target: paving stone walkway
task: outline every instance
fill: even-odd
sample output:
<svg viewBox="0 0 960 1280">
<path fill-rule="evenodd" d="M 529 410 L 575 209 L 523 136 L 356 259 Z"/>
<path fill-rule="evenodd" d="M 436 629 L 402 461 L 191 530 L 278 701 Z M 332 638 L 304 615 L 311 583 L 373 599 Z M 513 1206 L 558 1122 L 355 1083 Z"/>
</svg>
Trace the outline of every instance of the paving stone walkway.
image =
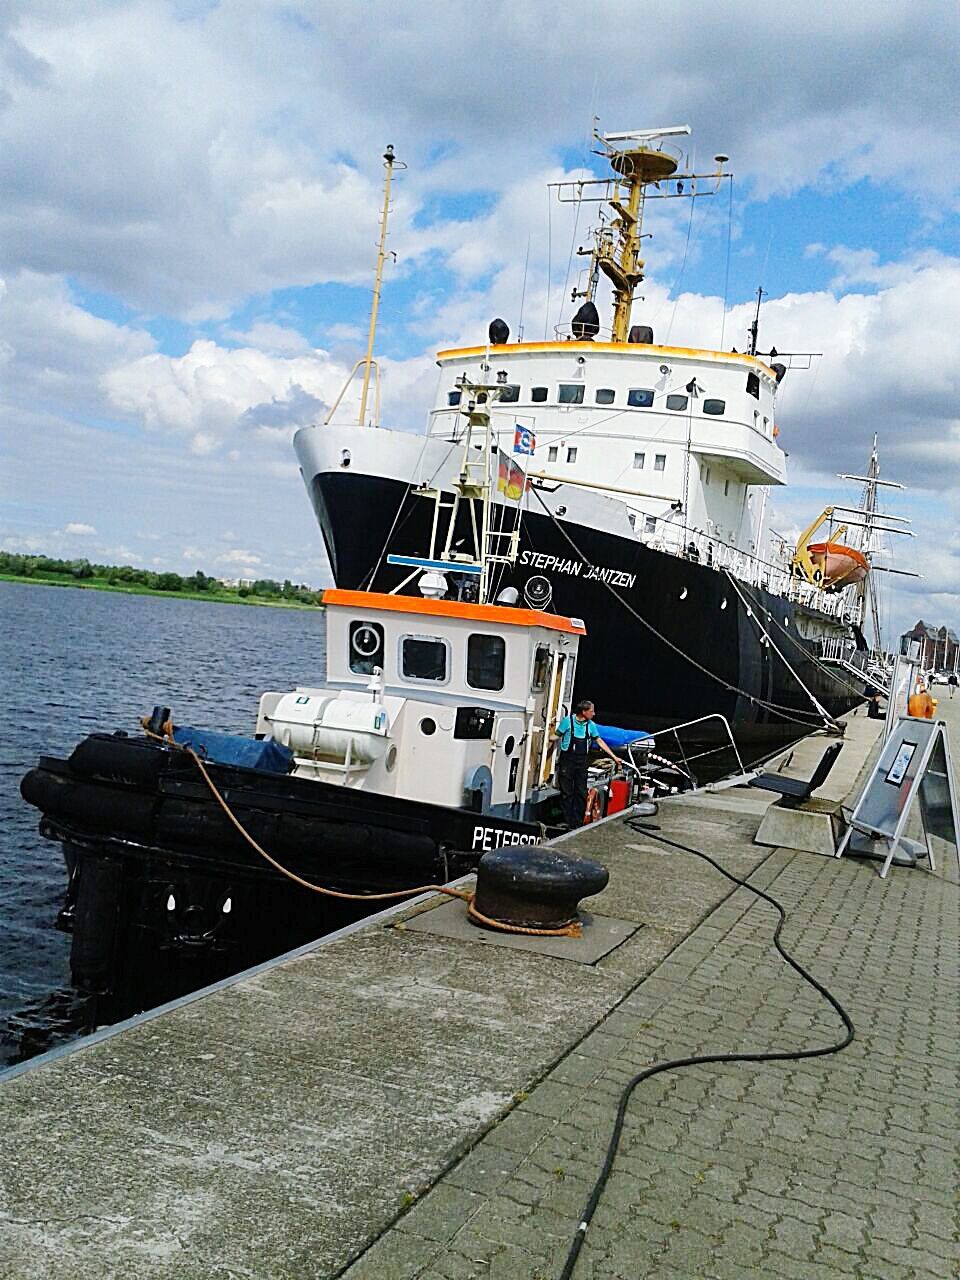
<svg viewBox="0 0 960 1280">
<path fill-rule="evenodd" d="M 960 1106 L 960 904 L 956 861 L 944 857 L 936 873 L 895 869 L 881 882 L 874 864 L 776 850 L 751 877 L 783 902 L 790 915 L 782 941 L 845 1005 L 856 1024 L 856 1040 L 843 1054 L 795 1063 L 695 1067 L 657 1077 L 639 1087 L 633 1098 L 617 1162 L 577 1266 L 575 1280 L 728 1278 L 938 1280 L 960 1275 Z M 841 1038 L 844 1028 L 829 1006 L 779 959 L 771 944 L 776 913 L 739 889 L 718 908 L 503 1120 L 344 1274 L 346 1280 L 550 1280 L 559 1275 L 578 1218 L 600 1166 L 621 1088 L 634 1074 L 660 1059 L 698 1053 L 821 1045 Z"/>
</svg>

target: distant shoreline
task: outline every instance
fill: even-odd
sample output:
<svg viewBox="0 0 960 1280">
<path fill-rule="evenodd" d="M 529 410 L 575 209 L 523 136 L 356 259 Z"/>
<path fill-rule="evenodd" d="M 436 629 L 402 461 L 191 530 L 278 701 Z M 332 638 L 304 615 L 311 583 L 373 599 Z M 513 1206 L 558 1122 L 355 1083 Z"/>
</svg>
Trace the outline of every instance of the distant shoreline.
<svg viewBox="0 0 960 1280">
<path fill-rule="evenodd" d="M 324 605 L 249 595 L 243 597 L 237 592 L 222 588 L 216 591 L 176 590 L 161 590 L 137 584 L 120 585 L 97 578 L 78 580 L 66 577 L 37 575 L 26 576 L 0 572 L 0 582 L 93 590 L 119 594 L 138 595 L 213 603 L 313 611 L 323 611 Z"/>
</svg>

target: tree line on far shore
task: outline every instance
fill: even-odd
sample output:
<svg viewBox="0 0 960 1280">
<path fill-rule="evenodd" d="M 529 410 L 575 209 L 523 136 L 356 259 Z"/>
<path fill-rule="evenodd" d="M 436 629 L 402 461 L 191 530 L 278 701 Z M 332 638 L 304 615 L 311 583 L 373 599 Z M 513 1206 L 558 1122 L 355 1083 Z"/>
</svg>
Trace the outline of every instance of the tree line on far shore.
<svg viewBox="0 0 960 1280">
<path fill-rule="evenodd" d="M 80 584 L 97 582 L 116 587 L 142 588 L 150 591 L 204 593 L 213 596 L 257 597 L 300 604 L 321 604 L 322 592 L 286 579 L 283 583 L 270 579 L 260 579 L 238 585 L 228 584 L 199 570 L 185 577 L 173 572 L 156 572 L 127 565 L 118 566 L 92 563 L 85 559 L 64 560 L 40 555 L 27 555 L 0 551 L 0 573 L 23 578 L 73 580 Z"/>
</svg>

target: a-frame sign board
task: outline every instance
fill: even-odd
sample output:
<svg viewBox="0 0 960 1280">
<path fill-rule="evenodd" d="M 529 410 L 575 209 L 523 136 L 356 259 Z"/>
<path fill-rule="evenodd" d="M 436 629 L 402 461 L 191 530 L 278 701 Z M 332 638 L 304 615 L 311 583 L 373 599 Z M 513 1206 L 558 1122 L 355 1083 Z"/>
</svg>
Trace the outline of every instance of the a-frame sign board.
<svg viewBox="0 0 960 1280">
<path fill-rule="evenodd" d="M 899 716 L 855 806 L 846 831 L 834 856 L 840 857 L 848 847 L 855 853 L 858 839 L 878 845 L 886 854 L 880 876 L 885 877 L 898 850 L 909 855 L 925 849 L 904 836 L 914 799 L 919 797 L 919 812 L 931 869 L 936 869 L 930 836 L 937 836 L 954 846 L 960 871 L 960 814 L 945 722 Z"/>
</svg>

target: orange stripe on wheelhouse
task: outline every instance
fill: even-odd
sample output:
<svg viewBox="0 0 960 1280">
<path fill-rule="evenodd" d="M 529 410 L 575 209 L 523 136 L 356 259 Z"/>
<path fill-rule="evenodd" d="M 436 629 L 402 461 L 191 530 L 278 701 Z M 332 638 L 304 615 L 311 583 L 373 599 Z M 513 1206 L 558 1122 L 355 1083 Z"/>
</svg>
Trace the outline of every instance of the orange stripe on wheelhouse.
<svg viewBox="0 0 960 1280">
<path fill-rule="evenodd" d="M 485 605 L 456 601 L 331 588 L 323 592 L 322 601 L 325 606 L 361 608 L 426 616 L 455 618 L 510 626 L 535 627 L 580 635 L 586 634 L 586 628 L 581 620 L 541 612 L 534 610 L 495 605 Z"/>
</svg>

